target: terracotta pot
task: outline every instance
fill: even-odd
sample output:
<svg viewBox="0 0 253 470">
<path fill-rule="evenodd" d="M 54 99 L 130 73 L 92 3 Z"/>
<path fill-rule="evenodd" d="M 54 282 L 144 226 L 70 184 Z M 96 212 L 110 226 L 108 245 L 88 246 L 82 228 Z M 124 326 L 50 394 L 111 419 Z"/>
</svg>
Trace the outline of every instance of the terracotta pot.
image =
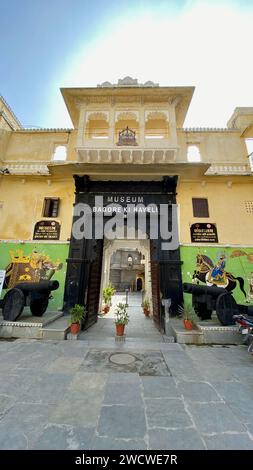
<svg viewBox="0 0 253 470">
<path fill-rule="evenodd" d="M 193 325 L 191 320 L 184 319 L 183 321 L 185 329 L 190 330 L 194 329 L 193 328 Z"/>
<path fill-rule="evenodd" d="M 106 314 L 109 312 L 110 308 L 110 306 L 105 306 L 103 309 L 103 313 Z"/>
<path fill-rule="evenodd" d="M 124 335 L 124 331 L 125 325 L 123 324 L 116 324 L 116 335 L 118 336 L 122 336 Z"/>
<path fill-rule="evenodd" d="M 145 316 L 149 316 L 150 314 L 150 313 L 149 309 L 145 308 L 143 309 L 144 311 Z"/>
<path fill-rule="evenodd" d="M 72 323 L 70 327 L 70 330 L 71 334 L 75 334 L 74 335 L 79 333 L 80 329 L 80 323 Z"/>
</svg>

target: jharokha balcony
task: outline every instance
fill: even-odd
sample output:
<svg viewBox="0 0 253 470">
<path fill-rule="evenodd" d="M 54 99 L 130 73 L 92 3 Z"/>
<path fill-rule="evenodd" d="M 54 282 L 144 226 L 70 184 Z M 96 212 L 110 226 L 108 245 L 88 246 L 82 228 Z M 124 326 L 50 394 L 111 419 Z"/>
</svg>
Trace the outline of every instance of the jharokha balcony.
<svg viewBox="0 0 253 470">
<path fill-rule="evenodd" d="M 118 138 L 114 135 L 110 138 L 104 135 L 94 134 L 92 138 L 83 139 L 82 146 L 77 148 L 78 157 L 80 162 L 85 163 L 135 163 L 139 164 L 158 163 L 171 163 L 175 161 L 178 149 L 174 141 L 174 145 L 163 130 L 155 129 L 152 134 L 141 135 L 138 131 L 134 131 L 127 126 L 118 132 Z"/>
</svg>

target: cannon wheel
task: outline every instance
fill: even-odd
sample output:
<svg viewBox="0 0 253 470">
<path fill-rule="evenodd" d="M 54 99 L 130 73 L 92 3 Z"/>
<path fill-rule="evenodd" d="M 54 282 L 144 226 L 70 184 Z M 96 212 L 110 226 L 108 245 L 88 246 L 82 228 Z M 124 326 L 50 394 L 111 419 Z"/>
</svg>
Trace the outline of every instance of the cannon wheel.
<svg viewBox="0 0 253 470">
<path fill-rule="evenodd" d="M 15 288 L 11 288 L 5 295 L 3 302 L 3 316 L 4 320 L 15 321 L 21 314 L 25 305 L 25 298 L 24 294 L 21 289 Z"/>
<path fill-rule="evenodd" d="M 45 298 L 37 299 L 33 299 L 30 304 L 30 308 L 32 315 L 39 317 L 40 317 L 44 314 L 47 309 L 49 301 L 48 297 L 43 297 Z"/>
<path fill-rule="evenodd" d="M 237 304 L 232 295 L 227 292 L 228 293 L 223 293 L 217 298 L 216 305 L 216 310 L 217 316 L 219 320 L 222 325 L 227 326 L 235 324 L 235 320 L 233 320 L 233 315 L 239 314 L 238 313 L 238 308 Z"/>
</svg>

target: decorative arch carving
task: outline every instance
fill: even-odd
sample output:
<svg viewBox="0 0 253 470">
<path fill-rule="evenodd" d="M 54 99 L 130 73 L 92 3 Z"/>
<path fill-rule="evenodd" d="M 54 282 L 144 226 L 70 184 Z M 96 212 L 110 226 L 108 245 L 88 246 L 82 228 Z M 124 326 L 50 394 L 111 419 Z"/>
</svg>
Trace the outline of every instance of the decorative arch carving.
<svg viewBox="0 0 253 470">
<path fill-rule="evenodd" d="M 120 112 L 116 112 L 116 116 L 115 117 L 117 122 L 121 120 L 125 121 L 130 120 L 134 120 L 138 121 L 139 120 L 139 116 L 137 111 L 118 111 Z"/>
<path fill-rule="evenodd" d="M 96 111 L 92 112 L 88 112 L 87 115 L 87 121 L 102 120 L 104 120 L 108 122 L 109 118 L 108 112 Z"/>
<path fill-rule="evenodd" d="M 145 119 L 146 121 L 151 120 L 164 120 L 168 121 L 169 119 L 168 112 L 166 111 L 147 111 L 146 114 Z"/>
</svg>

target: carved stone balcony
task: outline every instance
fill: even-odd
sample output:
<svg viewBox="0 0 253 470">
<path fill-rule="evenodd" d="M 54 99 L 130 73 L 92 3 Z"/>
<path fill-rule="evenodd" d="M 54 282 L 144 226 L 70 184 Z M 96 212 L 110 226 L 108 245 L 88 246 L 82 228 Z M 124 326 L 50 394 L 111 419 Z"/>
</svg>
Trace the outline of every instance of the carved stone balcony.
<svg viewBox="0 0 253 470">
<path fill-rule="evenodd" d="M 78 160 L 81 163 L 86 163 L 97 164 L 101 163 L 116 164 L 145 164 L 168 163 L 172 163 L 176 161 L 176 159 L 178 148 L 174 147 L 157 148 L 153 147 L 145 148 L 135 147 L 131 148 L 127 146 L 123 147 L 111 148 L 88 148 L 82 147 L 77 148 Z"/>
</svg>

